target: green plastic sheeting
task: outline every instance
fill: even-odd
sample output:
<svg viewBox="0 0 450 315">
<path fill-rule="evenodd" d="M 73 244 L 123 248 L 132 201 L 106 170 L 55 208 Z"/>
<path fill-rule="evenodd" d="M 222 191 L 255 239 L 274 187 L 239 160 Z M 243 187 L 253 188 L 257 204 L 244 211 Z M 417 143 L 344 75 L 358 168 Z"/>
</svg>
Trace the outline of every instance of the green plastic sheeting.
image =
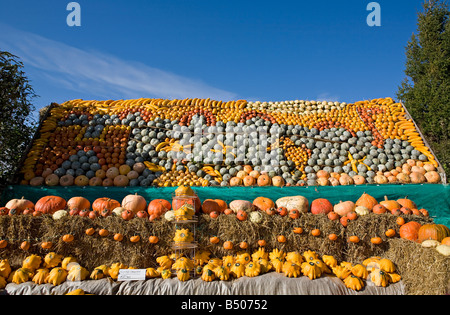
<svg viewBox="0 0 450 315">
<path fill-rule="evenodd" d="M 307 198 L 310 202 L 318 198 L 325 198 L 334 203 L 350 200 L 355 202 L 364 192 L 374 197 L 379 201 L 383 200 L 386 195 L 390 200 L 402 198 L 406 196 L 417 204 L 418 208 L 426 208 L 436 223 L 450 226 L 450 189 L 448 185 L 439 185 L 429 184 L 417 185 L 409 184 L 407 185 L 369 185 L 325 187 L 208 187 L 193 187 L 201 200 L 210 199 L 220 199 L 230 202 L 234 200 L 247 200 L 251 201 L 260 196 L 268 197 L 274 201 L 281 197 L 301 195 Z M 0 200 L 0 205 L 4 206 L 8 200 L 24 197 L 32 202 L 36 202 L 42 197 L 50 195 L 59 196 L 67 200 L 75 196 L 82 196 L 93 202 L 96 198 L 107 197 L 121 201 L 128 194 L 138 194 L 146 198 L 148 202 L 155 199 L 164 199 L 171 200 L 174 194 L 175 188 L 113 187 L 79 187 L 75 186 L 65 187 L 42 187 L 20 186 L 8 186 L 4 190 Z"/>
</svg>

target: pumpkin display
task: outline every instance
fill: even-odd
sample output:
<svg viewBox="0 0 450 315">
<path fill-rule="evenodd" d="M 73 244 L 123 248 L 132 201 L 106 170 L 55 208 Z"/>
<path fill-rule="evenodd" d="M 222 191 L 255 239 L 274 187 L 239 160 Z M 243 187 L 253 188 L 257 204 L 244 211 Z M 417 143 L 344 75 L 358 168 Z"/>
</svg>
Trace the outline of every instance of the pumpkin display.
<svg viewBox="0 0 450 315">
<path fill-rule="evenodd" d="M 35 210 L 41 213 L 46 214 L 52 214 L 59 210 L 61 210 L 65 209 L 67 204 L 66 200 L 60 197 L 56 196 L 47 196 L 40 199 L 39 199 L 35 205 Z"/>
</svg>

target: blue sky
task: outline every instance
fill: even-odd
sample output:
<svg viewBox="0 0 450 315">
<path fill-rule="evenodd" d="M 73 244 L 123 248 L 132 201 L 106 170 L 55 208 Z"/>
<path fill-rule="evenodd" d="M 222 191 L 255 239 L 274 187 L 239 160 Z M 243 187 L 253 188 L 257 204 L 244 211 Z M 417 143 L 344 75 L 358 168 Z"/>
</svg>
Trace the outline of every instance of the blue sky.
<svg viewBox="0 0 450 315">
<path fill-rule="evenodd" d="M 422 9 L 422 0 L 381 0 L 381 27 L 369 27 L 366 22 L 368 0 L 327 1 L 298 1 L 195 0 L 185 1 L 163 0 L 80 0 L 81 14 L 81 27 L 69 27 L 66 23 L 68 1 L 58 0 L 0 0 L 0 49 L 9 51 L 19 56 L 25 64 L 25 71 L 39 97 L 34 101 L 38 109 L 52 102 L 63 102 L 70 99 L 124 99 L 146 97 L 176 98 L 197 97 L 225 100 L 245 99 L 249 100 L 276 101 L 300 99 L 354 102 L 358 100 L 394 96 L 404 76 L 405 47 L 416 27 L 418 11 Z"/>
</svg>

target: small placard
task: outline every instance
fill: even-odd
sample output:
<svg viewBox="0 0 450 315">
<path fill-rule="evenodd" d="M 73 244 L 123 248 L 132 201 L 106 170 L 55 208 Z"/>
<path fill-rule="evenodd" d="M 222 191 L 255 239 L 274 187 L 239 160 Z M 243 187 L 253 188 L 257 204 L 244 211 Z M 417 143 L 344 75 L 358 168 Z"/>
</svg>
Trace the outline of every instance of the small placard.
<svg viewBox="0 0 450 315">
<path fill-rule="evenodd" d="M 136 281 L 145 280 L 146 278 L 146 269 L 119 269 L 118 281 Z"/>
</svg>

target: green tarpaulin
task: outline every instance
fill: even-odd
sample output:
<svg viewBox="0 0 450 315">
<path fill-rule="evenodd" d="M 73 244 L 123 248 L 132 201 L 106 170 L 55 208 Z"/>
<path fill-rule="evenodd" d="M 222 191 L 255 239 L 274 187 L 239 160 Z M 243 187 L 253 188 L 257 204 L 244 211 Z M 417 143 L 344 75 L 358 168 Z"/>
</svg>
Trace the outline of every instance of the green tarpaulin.
<svg viewBox="0 0 450 315">
<path fill-rule="evenodd" d="M 325 187 L 208 187 L 195 187 L 194 189 L 202 201 L 206 199 L 220 199 L 230 202 L 234 200 L 247 200 L 252 201 L 257 197 L 262 196 L 270 198 L 275 201 L 280 197 L 300 195 L 306 197 L 310 202 L 318 198 L 325 198 L 334 203 L 350 200 L 355 202 L 364 192 L 371 195 L 381 202 L 386 195 L 389 199 L 398 199 L 407 196 L 416 203 L 419 209 L 426 208 L 437 223 L 450 226 L 450 189 L 448 185 L 423 184 L 419 185 L 407 184 L 409 185 L 369 185 Z M 75 196 L 83 196 L 92 202 L 96 199 L 102 197 L 107 197 L 121 201 L 127 194 L 138 194 L 150 201 L 154 199 L 164 199 L 171 200 L 176 188 L 112 187 L 79 187 L 75 186 L 65 187 L 42 187 L 20 186 L 9 186 L 4 189 L 0 202 L 3 207 L 9 199 L 24 197 L 34 202 L 44 196 L 53 195 L 62 197 L 67 200 Z"/>
</svg>

